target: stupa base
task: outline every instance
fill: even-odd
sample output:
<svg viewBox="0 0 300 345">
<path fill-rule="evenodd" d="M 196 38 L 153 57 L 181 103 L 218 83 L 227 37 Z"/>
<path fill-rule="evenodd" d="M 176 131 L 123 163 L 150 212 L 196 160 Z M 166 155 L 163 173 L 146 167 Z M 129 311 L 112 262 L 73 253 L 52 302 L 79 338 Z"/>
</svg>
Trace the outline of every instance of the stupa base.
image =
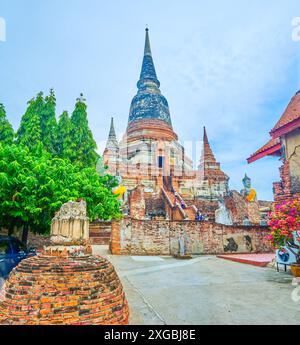
<svg viewBox="0 0 300 345">
<path fill-rule="evenodd" d="M 188 260 L 192 259 L 192 256 L 188 254 L 183 255 L 179 254 L 174 254 L 173 257 L 177 259 L 184 260 Z"/>
</svg>

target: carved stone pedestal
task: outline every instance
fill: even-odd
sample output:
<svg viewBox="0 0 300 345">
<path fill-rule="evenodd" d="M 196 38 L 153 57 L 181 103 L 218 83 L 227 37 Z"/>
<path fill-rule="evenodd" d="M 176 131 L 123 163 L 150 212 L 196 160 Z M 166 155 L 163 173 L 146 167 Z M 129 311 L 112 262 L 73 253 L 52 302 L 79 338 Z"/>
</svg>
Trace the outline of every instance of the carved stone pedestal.
<svg viewBox="0 0 300 345">
<path fill-rule="evenodd" d="M 55 216 L 52 221 L 51 228 L 51 243 L 55 244 L 68 245 L 78 245 L 88 243 L 89 235 L 89 220 L 86 213 L 86 204 L 84 201 L 76 202 L 71 201 L 63 205 L 60 210 Z"/>
<path fill-rule="evenodd" d="M 45 248 L 41 254 L 24 260 L 13 270 L 5 284 L 0 296 L 0 324 L 14 325 L 128 325 L 129 310 L 128 305 L 122 285 L 112 264 L 102 257 L 92 255 L 92 248 L 89 244 L 88 219 L 86 215 L 86 203 L 82 201 L 77 203 L 71 202 L 64 205 L 52 221 L 51 234 L 52 245 Z"/>
</svg>

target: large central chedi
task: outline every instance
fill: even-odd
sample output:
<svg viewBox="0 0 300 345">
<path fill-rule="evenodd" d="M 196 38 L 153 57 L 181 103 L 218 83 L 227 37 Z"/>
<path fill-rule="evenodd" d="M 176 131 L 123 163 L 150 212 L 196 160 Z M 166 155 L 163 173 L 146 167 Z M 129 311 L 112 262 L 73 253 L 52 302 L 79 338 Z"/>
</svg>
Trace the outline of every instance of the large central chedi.
<svg viewBox="0 0 300 345">
<path fill-rule="evenodd" d="M 187 219 L 192 220 L 198 219 L 200 215 L 214 221 L 217 211 L 219 215 L 220 205 L 225 205 L 227 199 L 233 197 L 228 188 L 229 177 L 221 170 L 220 165 L 216 160 L 208 140 L 207 132 L 204 127 L 202 152 L 198 169 L 194 171 L 192 160 L 186 156 L 184 148 L 178 141 L 178 137 L 173 129 L 168 102 L 161 92 L 160 85 L 156 72 L 150 45 L 149 30 L 146 29 L 145 47 L 140 78 L 137 84 L 138 90 L 131 103 L 128 125 L 124 137 L 118 142 L 115 131 L 113 119 L 112 118 L 109 136 L 104 154 L 104 162 L 109 168 L 110 174 L 122 177 L 122 184 L 126 187 L 127 191 L 123 197 L 124 211 L 133 218 L 142 219 L 148 219 L 159 218 L 177 220 Z M 249 219 L 246 205 L 242 217 Z M 243 197 L 237 193 L 236 198 L 244 202 Z M 230 215 L 226 215 L 227 222 L 232 222 Z M 231 200 L 230 205 L 237 203 Z"/>
</svg>

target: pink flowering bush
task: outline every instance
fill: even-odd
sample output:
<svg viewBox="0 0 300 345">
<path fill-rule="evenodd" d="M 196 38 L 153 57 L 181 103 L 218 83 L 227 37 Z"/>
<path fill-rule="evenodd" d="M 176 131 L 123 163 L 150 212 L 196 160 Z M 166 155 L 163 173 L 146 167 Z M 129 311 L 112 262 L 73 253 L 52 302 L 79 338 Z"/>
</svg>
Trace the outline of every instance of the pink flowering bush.
<svg viewBox="0 0 300 345">
<path fill-rule="evenodd" d="M 267 240 L 277 249 L 281 249 L 286 246 L 294 253 L 297 259 L 297 263 L 300 264 L 300 198 L 295 200 L 288 201 L 275 206 L 275 211 L 269 215 L 269 220 L 268 224 L 271 230 L 271 234 L 267 236 Z M 294 236 L 295 232 L 297 234 L 295 242 Z"/>
</svg>

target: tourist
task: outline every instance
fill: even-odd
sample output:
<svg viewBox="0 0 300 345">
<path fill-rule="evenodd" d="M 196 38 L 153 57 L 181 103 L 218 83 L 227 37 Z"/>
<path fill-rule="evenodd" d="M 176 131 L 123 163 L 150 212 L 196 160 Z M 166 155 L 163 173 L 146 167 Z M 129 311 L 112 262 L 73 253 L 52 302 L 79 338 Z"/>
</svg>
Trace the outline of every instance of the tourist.
<svg viewBox="0 0 300 345">
<path fill-rule="evenodd" d="M 195 220 L 200 222 L 201 221 L 205 221 L 205 217 L 199 212 L 201 211 L 197 211 Z"/>
</svg>

